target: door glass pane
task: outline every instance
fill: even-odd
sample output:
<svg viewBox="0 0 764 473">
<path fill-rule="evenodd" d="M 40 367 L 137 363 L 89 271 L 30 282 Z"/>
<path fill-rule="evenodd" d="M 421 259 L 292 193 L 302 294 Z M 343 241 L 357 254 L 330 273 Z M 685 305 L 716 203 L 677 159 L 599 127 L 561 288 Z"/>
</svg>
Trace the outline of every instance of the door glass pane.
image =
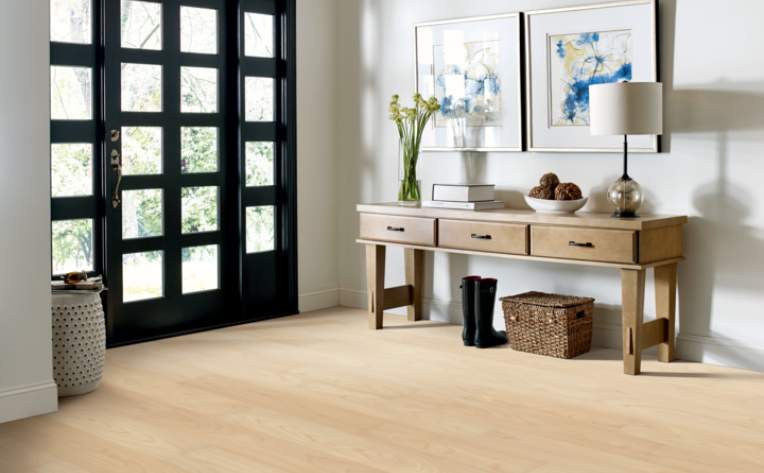
<svg viewBox="0 0 764 473">
<path fill-rule="evenodd" d="M 92 70 L 86 67 L 51 66 L 51 119 L 56 120 L 88 120 L 92 118 Z"/>
<path fill-rule="evenodd" d="M 201 246 L 182 248 L 182 290 L 183 294 L 217 289 L 219 286 L 219 275 L 218 245 Z"/>
<path fill-rule="evenodd" d="M 218 229 L 218 186 L 205 186 L 203 187 L 182 187 L 181 195 L 182 233 L 195 233 L 215 231 Z"/>
<path fill-rule="evenodd" d="M 150 252 L 124 254 L 122 258 L 123 265 L 122 269 L 123 283 L 123 301 L 128 302 L 148 299 L 159 298 L 163 296 L 163 251 L 152 251 Z"/>
<path fill-rule="evenodd" d="M 181 111 L 187 113 L 213 113 L 217 112 L 217 98 L 218 94 L 217 81 L 218 76 L 216 68 L 195 67 L 181 67 Z"/>
<path fill-rule="evenodd" d="M 217 10 L 204 8 L 181 6 L 181 51 L 185 52 L 209 54 L 216 54 L 217 50 Z"/>
<path fill-rule="evenodd" d="M 274 168 L 273 164 L 274 156 L 274 142 L 246 142 L 246 149 L 245 167 L 246 179 L 246 186 L 250 187 L 255 186 L 269 186 L 273 185 L 274 179 Z"/>
<path fill-rule="evenodd" d="M 246 121 L 273 121 L 274 113 L 274 79 L 270 78 L 256 77 L 245 77 L 245 117 Z"/>
<path fill-rule="evenodd" d="M 122 63 L 121 68 L 121 106 L 123 111 L 134 112 L 158 112 L 162 111 L 162 66 L 158 65 L 127 63 Z"/>
<path fill-rule="evenodd" d="M 274 210 L 274 206 L 255 206 L 246 208 L 246 253 L 253 253 L 269 251 L 275 250 Z"/>
<path fill-rule="evenodd" d="M 215 127 L 181 127 L 181 169 L 183 173 L 205 173 L 216 172 L 218 169 L 218 129 Z"/>
<path fill-rule="evenodd" d="M 139 175 L 162 174 L 162 127 L 122 127 L 122 151 L 123 175 Z"/>
<path fill-rule="evenodd" d="M 51 145 L 51 197 L 67 197 L 92 195 L 93 188 L 92 165 L 92 158 L 93 146 L 88 143 L 59 143 Z"/>
<path fill-rule="evenodd" d="M 89 219 L 79 219 L 75 220 L 52 221 L 52 271 L 54 275 L 64 274 L 73 271 L 94 271 L 93 242 L 93 221 Z"/>
<path fill-rule="evenodd" d="M 271 15 L 255 13 L 244 13 L 245 43 L 245 55 L 257 57 L 274 57 L 274 17 Z"/>
<path fill-rule="evenodd" d="M 50 24 L 50 40 L 57 42 L 88 44 L 91 43 L 92 38 L 91 27 L 91 0 L 50 0 L 51 13 Z"/>
<path fill-rule="evenodd" d="M 124 239 L 154 237 L 163 235 L 163 191 L 160 189 L 142 189 L 140 190 L 126 190 L 122 192 L 122 235 Z"/>
<path fill-rule="evenodd" d="M 124 48 L 130 48 L 156 50 L 160 50 L 162 46 L 161 3 L 132 0 L 122 0 L 121 7 L 121 46 Z"/>
</svg>

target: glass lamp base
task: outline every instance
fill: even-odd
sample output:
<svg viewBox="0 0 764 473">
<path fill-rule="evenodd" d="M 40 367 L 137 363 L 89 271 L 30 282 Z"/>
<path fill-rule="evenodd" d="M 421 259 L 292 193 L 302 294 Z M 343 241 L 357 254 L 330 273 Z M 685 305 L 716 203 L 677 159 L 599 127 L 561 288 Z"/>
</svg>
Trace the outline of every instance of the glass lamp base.
<svg viewBox="0 0 764 473">
<path fill-rule="evenodd" d="M 613 212 L 612 217 L 615 218 L 638 218 L 639 214 L 635 212 L 620 212 L 617 210 Z"/>
<path fill-rule="evenodd" d="M 625 175 L 610 185 L 608 192 L 608 200 L 614 205 L 615 209 L 612 217 L 621 218 L 634 218 L 638 216 L 637 212 L 643 203 L 643 194 L 640 186 L 636 181 Z"/>
</svg>

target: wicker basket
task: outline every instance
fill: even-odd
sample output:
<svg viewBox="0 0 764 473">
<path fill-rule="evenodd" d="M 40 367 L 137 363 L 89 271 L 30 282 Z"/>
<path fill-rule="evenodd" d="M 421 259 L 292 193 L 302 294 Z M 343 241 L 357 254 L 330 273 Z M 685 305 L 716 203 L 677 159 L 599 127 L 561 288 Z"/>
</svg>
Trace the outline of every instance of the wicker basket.
<svg viewBox="0 0 764 473">
<path fill-rule="evenodd" d="M 507 333 L 511 347 L 515 350 L 560 358 L 573 358 L 590 350 L 592 335 L 592 316 L 594 299 L 535 292 L 530 292 L 501 298 L 506 323 Z"/>
</svg>

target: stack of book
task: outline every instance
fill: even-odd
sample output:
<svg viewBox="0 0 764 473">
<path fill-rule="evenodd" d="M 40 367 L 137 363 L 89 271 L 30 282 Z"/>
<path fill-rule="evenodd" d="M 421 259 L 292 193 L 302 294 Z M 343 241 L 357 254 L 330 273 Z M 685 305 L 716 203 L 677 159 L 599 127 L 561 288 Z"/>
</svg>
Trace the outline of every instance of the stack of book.
<svg viewBox="0 0 764 473">
<path fill-rule="evenodd" d="M 51 289 L 54 291 L 78 291 L 99 292 L 104 289 L 102 278 L 99 276 L 88 278 L 85 280 L 72 283 L 68 283 L 63 280 L 55 280 L 51 282 Z"/>
<path fill-rule="evenodd" d="M 432 200 L 422 202 L 422 206 L 427 207 L 448 208 L 470 210 L 481 210 L 500 209 L 504 208 L 504 202 L 495 199 L 495 185 L 489 184 L 434 184 L 432 191 Z"/>
</svg>

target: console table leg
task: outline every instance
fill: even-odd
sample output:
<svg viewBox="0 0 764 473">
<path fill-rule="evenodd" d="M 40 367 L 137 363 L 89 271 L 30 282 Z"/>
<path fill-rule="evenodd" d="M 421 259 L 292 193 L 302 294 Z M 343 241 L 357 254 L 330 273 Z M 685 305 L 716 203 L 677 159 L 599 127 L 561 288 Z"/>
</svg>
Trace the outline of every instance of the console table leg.
<svg viewBox="0 0 764 473">
<path fill-rule="evenodd" d="M 662 362 L 668 362 L 673 361 L 675 354 L 675 329 L 676 307 L 677 275 L 677 264 L 669 264 L 671 265 L 660 266 L 655 268 L 655 283 L 656 315 L 658 319 L 664 318 L 667 319 L 666 340 L 662 343 L 658 343 L 658 360 Z"/>
<path fill-rule="evenodd" d="M 383 329 L 384 296 L 385 292 L 384 282 L 385 278 L 385 253 L 386 247 L 383 245 L 366 245 L 367 286 L 367 295 L 369 328 L 373 330 Z"/>
<path fill-rule="evenodd" d="M 645 270 L 629 270 L 621 269 L 622 300 L 623 348 L 624 374 L 635 375 L 640 374 L 642 342 L 641 336 L 643 321 L 644 295 L 645 289 Z"/>
<path fill-rule="evenodd" d="M 422 289 L 424 277 L 424 250 L 412 249 L 405 249 L 405 262 L 406 284 L 412 286 L 412 301 L 411 305 L 407 306 L 407 316 L 409 321 L 417 321 L 422 319 Z"/>
</svg>

